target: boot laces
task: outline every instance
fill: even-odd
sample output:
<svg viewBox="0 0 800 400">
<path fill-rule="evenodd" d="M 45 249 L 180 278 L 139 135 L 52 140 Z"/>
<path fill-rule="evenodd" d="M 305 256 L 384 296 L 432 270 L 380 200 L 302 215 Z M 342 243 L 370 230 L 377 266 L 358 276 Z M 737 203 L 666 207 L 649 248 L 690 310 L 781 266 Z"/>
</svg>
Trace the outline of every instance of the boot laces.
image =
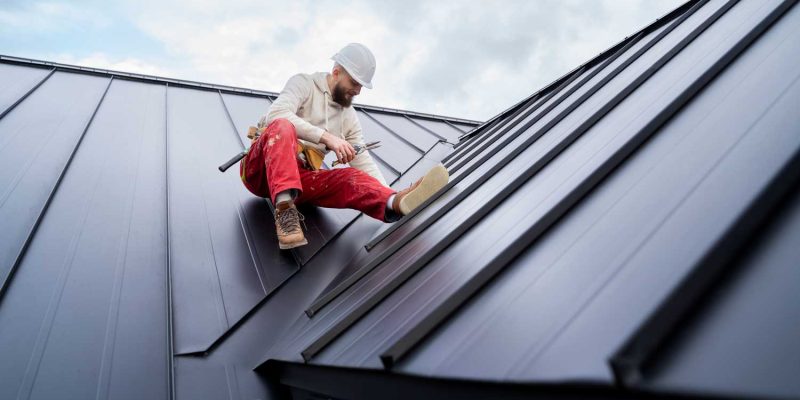
<svg viewBox="0 0 800 400">
<path fill-rule="evenodd" d="M 301 221 L 305 227 L 304 216 L 295 208 L 288 208 L 278 213 L 277 217 L 278 223 L 281 229 L 285 232 L 290 233 L 300 229 L 300 223 Z"/>
</svg>

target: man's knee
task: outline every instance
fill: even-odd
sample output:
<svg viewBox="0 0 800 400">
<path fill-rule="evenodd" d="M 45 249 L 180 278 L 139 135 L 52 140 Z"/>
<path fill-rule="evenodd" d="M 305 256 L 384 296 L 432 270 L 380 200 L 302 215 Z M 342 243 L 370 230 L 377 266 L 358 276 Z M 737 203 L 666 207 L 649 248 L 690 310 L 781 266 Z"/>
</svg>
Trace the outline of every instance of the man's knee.
<svg viewBox="0 0 800 400">
<path fill-rule="evenodd" d="M 340 178 L 344 178 L 346 182 L 352 185 L 357 186 L 370 181 L 371 176 L 361 170 L 354 168 L 351 167 L 347 168 L 341 168 L 333 169 L 333 171 L 339 174 Z"/>
<path fill-rule="evenodd" d="M 296 131 L 294 126 L 288 119 L 282 118 L 277 118 L 270 123 L 268 127 L 268 131 L 270 135 L 278 135 L 291 139 L 296 140 Z"/>
</svg>

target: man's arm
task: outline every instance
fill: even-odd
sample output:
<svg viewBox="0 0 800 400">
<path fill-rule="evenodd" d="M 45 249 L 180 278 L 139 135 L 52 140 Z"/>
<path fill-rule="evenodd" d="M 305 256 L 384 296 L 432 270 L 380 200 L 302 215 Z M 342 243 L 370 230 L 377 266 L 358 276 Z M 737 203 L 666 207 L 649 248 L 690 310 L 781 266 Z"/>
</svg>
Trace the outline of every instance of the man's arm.
<svg viewBox="0 0 800 400">
<path fill-rule="evenodd" d="M 267 117 L 267 125 L 277 118 L 284 118 L 290 121 L 295 127 L 298 138 L 314 143 L 319 143 L 322 136 L 325 131 L 321 128 L 314 126 L 296 115 L 300 106 L 311 94 L 313 82 L 309 82 L 307 78 L 300 74 L 290 78 L 286 85 L 270 108 Z"/>
<path fill-rule="evenodd" d="M 384 185 L 388 187 L 387 183 L 381 172 L 370 155 L 368 150 L 364 150 L 361 154 L 357 155 L 349 164 L 353 167 L 365 172 L 375 178 Z M 348 142 L 353 145 L 363 145 L 365 144 L 360 123 L 355 115 L 353 115 L 353 124 L 351 130 L 347 133 L 345 137 Z"/>
</svg>

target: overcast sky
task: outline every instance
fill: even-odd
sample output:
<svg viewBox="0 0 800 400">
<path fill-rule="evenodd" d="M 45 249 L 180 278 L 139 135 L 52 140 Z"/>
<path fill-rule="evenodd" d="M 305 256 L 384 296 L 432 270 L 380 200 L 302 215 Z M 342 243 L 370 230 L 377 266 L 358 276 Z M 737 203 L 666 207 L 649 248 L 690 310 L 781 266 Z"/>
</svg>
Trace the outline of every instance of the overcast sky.
<svg viewBox="0 0 800 400">
<path fill-rule="evenodd" d="M 279 92 L 289 77 L 298 72 L 330 71 L 332 54 L 349 42 L 362 42 L 376 54 L 377 68 L 372 90 L 364 89 L 355 102 L 479 120 L 488 119 L 683 3 L 683 0 L 624 0 L 370 1 L 158 0 L 70 1 L 0 0 L 0 54 Z"/>
</svg>

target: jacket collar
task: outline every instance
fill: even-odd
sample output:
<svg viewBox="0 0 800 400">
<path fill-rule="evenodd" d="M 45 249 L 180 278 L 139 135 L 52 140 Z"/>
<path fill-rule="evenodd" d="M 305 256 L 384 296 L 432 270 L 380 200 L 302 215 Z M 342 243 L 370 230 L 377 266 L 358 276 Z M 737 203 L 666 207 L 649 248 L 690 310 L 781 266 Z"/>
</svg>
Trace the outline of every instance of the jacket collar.
<svg viewBox="0 0 800 400">
<path fill-rule="evenodd" d="M 312 75 L 313 81 L 318 89 L 325 94 L 327 94 L 326 99 L 326 103 L 330 106 L 334 108 L 345 109 L 341 105 L 333 101 L 332 95 L 332 91 L 328 84 L 327 79 L 328 73 L 324 72 L 318 72 L 313 74 Z"/>
<path fill-rule="evenodd" d="M 331 94 L 332 92 L 328 84 L 327 79 L 328 73 L 324 72 L 317 72 L 312 75 L 314 83 L 321 92 Z"/>
</svg>

